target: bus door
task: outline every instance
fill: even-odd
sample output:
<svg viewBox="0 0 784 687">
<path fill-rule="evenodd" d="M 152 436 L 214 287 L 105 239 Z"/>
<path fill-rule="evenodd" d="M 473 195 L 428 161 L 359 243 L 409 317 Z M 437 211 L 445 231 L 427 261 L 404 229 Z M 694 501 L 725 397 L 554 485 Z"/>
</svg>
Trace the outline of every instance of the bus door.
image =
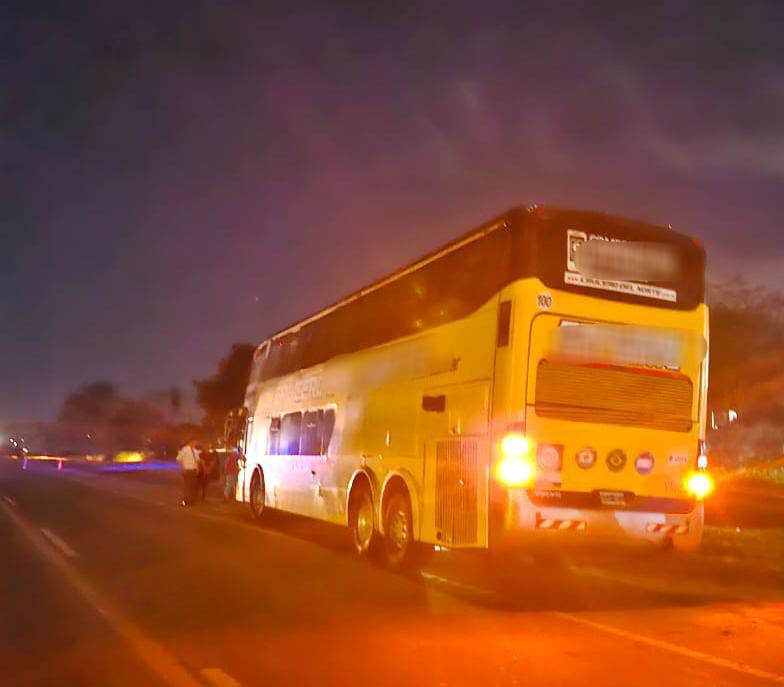
<svg viewBox="0 0 784 687">
<path fill-rule="evenodd" d="M 331 488 L 334 478 L 330 473 L 328 454 L 328 448 L 335 422 L 335 408 L 304 411 L 302 418 L 300 438 L 299 458 L 301 469 L 298 475 L 298 496 L 301 506 L 306 514 L 316 517 L 326 517 L 334 508 L 335 490 Z"/>
<path fill-rule="evenodd" d="M 295 411 L 271 420 L 271 434 L 273 438 L 270 447 L 270 458 L 269 462 L 270 474 L 269 482 L 274 492 L 273 499 L 275 507 L 298 513 L 306 512 L 305 508 L 306 492 L 310 481 L 300 451 L 300 438 L 303 416 L 302 411 Z"/>
</svg>

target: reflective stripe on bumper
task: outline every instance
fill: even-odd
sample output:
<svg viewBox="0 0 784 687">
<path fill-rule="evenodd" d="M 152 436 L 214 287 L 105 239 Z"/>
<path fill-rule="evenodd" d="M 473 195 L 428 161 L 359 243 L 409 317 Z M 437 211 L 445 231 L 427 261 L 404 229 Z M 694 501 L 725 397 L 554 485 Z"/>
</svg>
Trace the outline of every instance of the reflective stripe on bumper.
<svg viewBox="0 0 784 687">
<path fill-rule="evenodd" d="M 587 525 L 586 521 L 582 520 L 566 519 L 542 518 L 538 513 L 537 515 L 535 528 L 540 529 L 565 530 L 571 530 L 578 531 L 585 530 Z"/>
</svg>

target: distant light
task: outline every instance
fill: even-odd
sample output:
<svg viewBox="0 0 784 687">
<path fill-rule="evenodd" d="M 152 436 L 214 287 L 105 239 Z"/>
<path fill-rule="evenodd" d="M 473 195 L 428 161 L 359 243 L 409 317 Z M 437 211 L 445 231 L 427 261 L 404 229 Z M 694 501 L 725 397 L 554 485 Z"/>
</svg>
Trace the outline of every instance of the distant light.
<svg viewBox="0 0 784 687">
<path fill-rule="evenodd" d="M 138 463 L 144 461 L 144 456 L 141 452 L 135 451 L 121 451 L 116 454 L 113 462 L 120 463 Z"/>
<path fill-rule="evenodd" d="M 737 421 L 738 417 L 737 411 L 734 409 L 730 408 L 728 411 L 728 422 L 731 423 Z"/>
</svg>

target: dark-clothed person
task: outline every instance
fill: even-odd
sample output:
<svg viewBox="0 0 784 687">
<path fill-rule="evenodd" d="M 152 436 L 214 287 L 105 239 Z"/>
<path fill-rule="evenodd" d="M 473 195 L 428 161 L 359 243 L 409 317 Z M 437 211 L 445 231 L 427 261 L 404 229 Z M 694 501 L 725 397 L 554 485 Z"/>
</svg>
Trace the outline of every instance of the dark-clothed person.
<svg viewBox="0 0 784 687">
<path fill-rule="evenodd" d="M 205 500 L 207 489 L 209 483 L 216 480 L 218 476 L 218 472 L 217 457 L 215 453 L 211 451 L 200 451 L 200 457 L 198 479 L 201 500 Z"/>
<path fill-rule="evenodd" d="M 227 452 L 224 467 L 224 486 L 223 495 L 224 501 L 234 500 L 236 491 L 240 459 L 239 453 L 237 449 L 232 449 Z"/>
</svg>

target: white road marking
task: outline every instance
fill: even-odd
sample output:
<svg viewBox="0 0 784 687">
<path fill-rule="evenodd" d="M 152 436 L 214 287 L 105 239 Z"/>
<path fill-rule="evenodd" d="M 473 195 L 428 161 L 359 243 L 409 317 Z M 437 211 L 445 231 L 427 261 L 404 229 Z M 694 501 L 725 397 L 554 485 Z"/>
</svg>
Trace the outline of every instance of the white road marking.
<svg viewBox="0 0 784 687">
<path fill-rule="evenodd" d="M 16 503 L 14 499 L 6 495 L 3 495 L 3 500 L 11 506 L 16 506 Z"/>
<path fill-rule="evenodd" d="M 784 684 L 784 675 L 775 674 L 758 668 L 719 657 L 665 641 L 642 635 L 566 612 L 552 611 L 549 615 L 608 634 L 614 635 L 639 644 L 652 647 L 698 661 L 779 684 Z"/>
<path fill-rule="evenodd" d="M 41 533 L 62 553 L 66 556 L 71 558 L 78 557 L 79 554 L 73 549 L 63 540 L 48 528 L 41 528 Z"/>
<path fill-rule="evenodd" d="M 202 683 L 194 678 L 169 652 L 145 634 L 142 629 L 127 618 L 105 598 L 101 596 L 69 561 L 56 553 L 35 527 L 27 522 L 10 507 L 0 501 L 0 509 L 9 519 L 27 538 L 32 546 L 91 607 L 97 611 L 128 644 L 142 662 L 169 687 L 204 687 Z"/>
<path fill-rule="evenodd" d="M 448 578 L 421 570 L 420 575 L 425 580 L 439 583 L 477 595 L 487 597 L 496 597 L 496 594 L 488 590 L 476 586 L 455 581 Z"/>
<path fill-rule="evenodd" d="M 219 668 L 205 668 L 200 671 L 203 678 L 209 683 L 215 687 L 241 687 L 240 683 Z"/>
</svg>

